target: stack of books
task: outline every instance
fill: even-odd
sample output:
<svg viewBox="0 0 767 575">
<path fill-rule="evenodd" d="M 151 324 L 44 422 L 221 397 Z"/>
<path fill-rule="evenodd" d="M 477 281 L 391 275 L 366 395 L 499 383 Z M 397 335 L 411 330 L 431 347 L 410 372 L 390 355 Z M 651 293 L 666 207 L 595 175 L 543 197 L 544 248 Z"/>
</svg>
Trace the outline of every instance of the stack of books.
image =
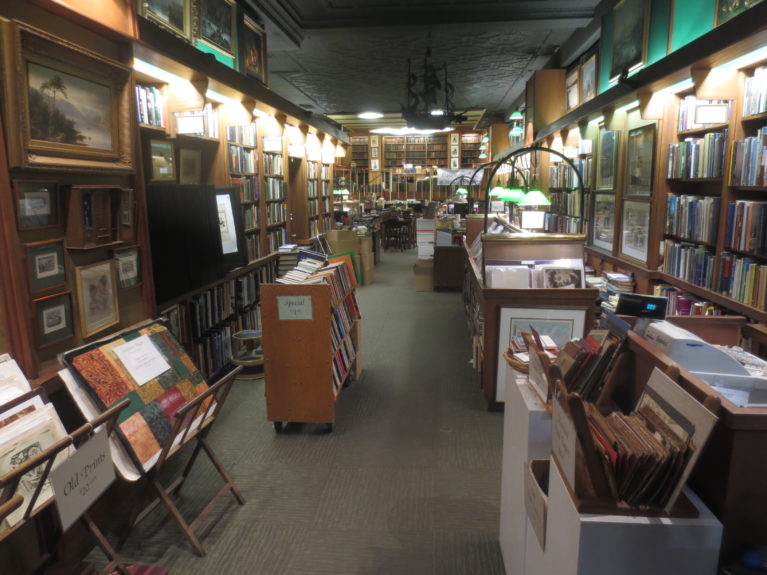
<svg viewBox="0 0 767 575">
<path fill-rule="evenodd" d="M 605 329 L 591 331 L 587 336 L 578 341 L 569 341 L 558 355 L 555 361 L 561 372 L 564 384 L 567 391 L 576 393 L 586 401 L 597 401 L 604 384 L 606 376 L 617 358 L 623 338 Z"/>
<path fill-rule="evenodd" d="M 621 293 L 633 293 L 635 289 L 635 282 L 632 275 L 611 271 L 604 271 L 601 276 L 606 282 L 599 286 L 600 292 L 601 307 L 609 311 L 615 311 L 618 298 Z"/>
<path fill-rule="evenodd" d="M 291 284 L 302 283 L 324 266 L 327 260 L 326 255 L 303 248 L 290 253 L 291 258 L 286 261 L 295 261 L 295 264 L 276 279 L 276 283 Z M 282 252 L 280 255 L 280 270 L 282 270 L 283 262 Z"/>
</svg>

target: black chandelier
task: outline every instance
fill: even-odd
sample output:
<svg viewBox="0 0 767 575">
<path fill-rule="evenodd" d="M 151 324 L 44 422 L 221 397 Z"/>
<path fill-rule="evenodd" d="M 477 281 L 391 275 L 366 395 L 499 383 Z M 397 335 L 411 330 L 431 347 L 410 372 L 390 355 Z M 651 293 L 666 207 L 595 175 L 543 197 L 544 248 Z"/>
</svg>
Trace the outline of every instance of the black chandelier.
<svg viewBox="0 0 767 575">
<path fill-rule="evenodd" d="M 466 117 L 463 113 L 456 113 L 452 100 L 454 88 L 447 78 L 447 64 L 437 67 L 431 62 L 431 49 L 427 47 L 423 63 L 423 73 L 419 76 L 412 70 L 411 59 L 408 57 L 407 98 L 407 104 L 402 106 L 402 115 L 408 127 L 416 129 L 429 129 L 438 130 L 446 128 L 455 123 L 465 121 Z"/>
</svg>

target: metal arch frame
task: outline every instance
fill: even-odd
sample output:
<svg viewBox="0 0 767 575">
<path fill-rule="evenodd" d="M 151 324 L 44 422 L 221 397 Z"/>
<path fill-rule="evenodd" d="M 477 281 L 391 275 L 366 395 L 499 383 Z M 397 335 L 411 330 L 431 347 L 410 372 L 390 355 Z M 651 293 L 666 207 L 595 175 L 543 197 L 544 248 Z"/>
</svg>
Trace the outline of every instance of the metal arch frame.
<svg viewBox="0 0 767 575">
<path fill-rule="evenodd" d="M 583 204 L 585 193 L 582 177 L 577 167 L 572 160 L 559 151 L 547 147 L 539 146 L 526 146 L 509 153 L 501 159 L 483 164 L 476 170 L 472 177 L 480 170 L 490 165 L 494 165 L 488 176 L 485 192 L 485 198 L 483 232 L 487 230 L 490 185 L 494 177 L 501 165 L 526 153 L 537 152 L 547 152 L 555 155 L 563 159 L 573 170 L 577 177 L 578 184 L 578 188 L 581 194 L 580 198 L 581 206 L 580 214 L 583 214 Z"/>
</svg>

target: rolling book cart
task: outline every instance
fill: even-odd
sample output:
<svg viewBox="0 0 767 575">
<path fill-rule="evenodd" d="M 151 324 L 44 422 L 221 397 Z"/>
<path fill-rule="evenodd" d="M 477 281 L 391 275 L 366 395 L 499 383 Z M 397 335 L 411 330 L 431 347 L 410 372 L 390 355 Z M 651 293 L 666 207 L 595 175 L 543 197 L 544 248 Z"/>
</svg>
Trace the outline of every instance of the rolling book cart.
<svg viewBox="0 0 767 575">
<path fill-rule="evenodd" d="M 103 427 L 109 436 L 112 432 L 120 413 L 129 405 L 130 401 L 126 399 L 117 403 L 103 413 L 88 421 L 69 435 L 63 437 L 33 458 L 29 459 L 0 478 L 0 523 L 17 509 L 23 509 L 22 518 L 7 529 L 0 532 L 0 543 L 20 529 L 54 501 L 53 496 L 44 501 L 39 501 L 41 495 L 58 456 L 72 447 L 77 448 L 82 445 Z M 123 575 L 129 575 L 129 571 L 87 511 L 79 518 L 109 561 L 101 573 L 106 574 L 116 571 Z M 40 521 L 36 521 L 35 527 L 40 551 L 38 569 L 52 558 L 50 535 Z M 25 402 L 30 402 L 38 397 L 47 403 L 47 399 L 42 387 L 19 396 L 0 407 L 0 416 Z M 37 483 L 32 496 L 26 499 L 16 492 L 24 478 L 30 472 L 37 473 Z"/>
<path fill-rule="evenodd" d="M 339 262 L 320 269 L 313 279 L 322 283 L 268 284 L 261 286 L 266 403 L 268 419 L 273 422 L 276 431 L 280 432 L 285 422 L 324 423 L 331 431 L 335 418 L 335 401 L 342 388 L 361 373 L 360 342 L 360 317 L 354 294 L 354 276 L 345 263 Z"/>
<path fill-rule="evenodd" d="M 236 367 L 210 386 L 206 384 L 199 371 L 167 327 L 161 321 L 151 321 L 142 325 L 121 332 L 109 338 L 64 354 L 62 362 L 68 367 L 59 373 L 85 416 L 101 409 L 116 395 L 130 398 L 132 403 L 128 415 L 119 419 L 116 430 L 121 442 L 112 445 L 113 457 L 118 470 L 125 480 L 143 479 L 145 499 L 151 502 L 130 519 L 131 529 L 160 504 L 167 509 L 197 554 L 204 557 L 206 551 L 195 533 L 221 496 L 230 492 L 240 506 L 246 502 L 207 439 L 242 366 Z M 192 521 L 187 521 L 172 498 L 181 489 L 200 453 L 205 452 L 224 483 Z M 120 345 L 138 342 L 145 344 L 141 357 L 142 364 L 155 348 L 170 368 L 140 385 L 117 353 Z M 168 460 L 185 446 L 194 443 L 181 474 L 166 486 L 163 481 L 169 479 L 161 474 Z M 112 370 L 107 365 L 118 367 Z"/>
</svg>

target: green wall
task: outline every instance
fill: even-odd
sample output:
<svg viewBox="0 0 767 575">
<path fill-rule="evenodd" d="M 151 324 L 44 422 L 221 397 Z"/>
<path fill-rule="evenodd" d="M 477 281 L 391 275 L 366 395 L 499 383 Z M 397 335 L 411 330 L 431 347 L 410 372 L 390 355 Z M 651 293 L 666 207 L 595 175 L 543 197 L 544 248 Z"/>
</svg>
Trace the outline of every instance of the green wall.
<svg viewBox="0 0 767 575">
<path fill-rule="evenodd" d="M 674 13 L 671 46 L 671 51 L 675 51 L 713 29 L 716 5 L 716 0 L 675 0 L 673 7 Z"/>
<path fill-rule="evenodd" d="M 646 66 L 656 62 L 667 55 L 669 33 L 671 18 L 671 10 L 672 0 L 653 0 L 651 8 L 650 23 L 647 45 L 647 52 L 645 60 Z"/>
</svg>

